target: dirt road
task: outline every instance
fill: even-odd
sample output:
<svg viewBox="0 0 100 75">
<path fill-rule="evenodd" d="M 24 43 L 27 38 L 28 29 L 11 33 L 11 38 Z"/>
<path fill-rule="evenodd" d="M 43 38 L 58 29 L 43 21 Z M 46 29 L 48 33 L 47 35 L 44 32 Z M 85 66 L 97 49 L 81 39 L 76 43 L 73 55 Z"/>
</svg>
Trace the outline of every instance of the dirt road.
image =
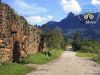
<svg viewBox="0 0 100 75">
<path fill-rule="evenodd" d="M 62 54 L 61 58 L 58 59 L 48 64 L 44 65 L 39 65 L 36 71 L 34 71 L 26 75 L 100 75 L 100 66 L 94 62 L 90 60 L 83 58 L 81 58 L 74 55 L 76 55 L 75 52 L 71 51 L 66 51 Z"/>
</svg>

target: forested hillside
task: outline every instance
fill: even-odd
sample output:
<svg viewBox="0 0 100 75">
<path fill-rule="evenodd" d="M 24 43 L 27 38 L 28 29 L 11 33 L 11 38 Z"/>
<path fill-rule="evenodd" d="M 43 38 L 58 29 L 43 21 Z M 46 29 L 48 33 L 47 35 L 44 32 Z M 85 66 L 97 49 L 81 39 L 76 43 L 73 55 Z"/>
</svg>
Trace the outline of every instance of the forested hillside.
<svg viewBox="0 0 100 75">
<path fill-rule="evenodd" d="M 81 33 L 80 36 L 86 39 L 99 39 L 100 37 L 100 29 L 99 31 L 100 27 L 99 24 L 100 26 L 100 21 L 99 20 L 100 18 L 98 19 L 96 24 L 85 24 L 84 21 L 79 19 L 79 16 L 84 16 L 80 14 L 79 15 L 75 15 L 71 12 L 72 13 L 69 13 L 67 17 L 66 17 L 60 21 L 59 22 L 53 21 L 51 21 L 45 24 L 42 24 L 44 25 L 40 27 L 40 28 L 45 30 L 45 26 L 49 28 L 50 29 L 58 27 L 62 30 L 63 34 L 69 38 L 73 38 L 74 33 L 77 31 Z M 97 13 L 93 14 L 97 17 L 97 15 L 100 13 Z"/>
</svg>

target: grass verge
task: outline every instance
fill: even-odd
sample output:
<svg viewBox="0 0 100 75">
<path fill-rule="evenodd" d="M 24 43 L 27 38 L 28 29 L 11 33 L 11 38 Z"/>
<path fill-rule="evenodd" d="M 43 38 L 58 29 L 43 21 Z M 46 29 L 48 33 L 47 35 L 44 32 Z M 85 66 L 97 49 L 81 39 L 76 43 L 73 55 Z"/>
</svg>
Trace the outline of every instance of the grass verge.
<svg viewBox="0 0 100 75">
<path fill-rule="evenodd" d="M 8 64 L 4 64 L 0 65 L 0 75 L 24 75 L 32 70 L 32 69 L 24 65 L 19 64 L 15 63 L 6 63 Z"/>
<path fill-rule="evenodd" d="M 98 55 L 94 57 L 93 60 L 97 62 L 99 65 L 100 63 L 100 53 L 98 54 L 96 54 Z"/>
<path fill-rule="evenodd" d="M 77 51 L 76 56 L 88 58 L 93 60 L 99 64 L 100 64 L 100 54 L 96 53 L 98 54 L 92 53 L 88 53 L 78 52 Z"/>
<path fill-rule="evenodd" d="M 88 58 L 93 59 L 96 55 L 97 54 L 90 53 L 86 53 L 78 52 L 77 51 L 76 56 Z"/>
<path fill-rule="evenodd" d="M 22 59 L 21 63 L 28 64 L 28 63 L 37 64 L 44 64 L 49 62 L 60 57 L 63 52 L 63 50 L 59 49 L 58 51 L 57 49 L 55 50 L 56 49 L 50 51 L 51 55 L 50 56 L 46 56 L 48 55 L 42 53 L 38 53 L 34 55 L 32 55 L 32 54 L 27 56 L 26 58 Z"/>
</svg>

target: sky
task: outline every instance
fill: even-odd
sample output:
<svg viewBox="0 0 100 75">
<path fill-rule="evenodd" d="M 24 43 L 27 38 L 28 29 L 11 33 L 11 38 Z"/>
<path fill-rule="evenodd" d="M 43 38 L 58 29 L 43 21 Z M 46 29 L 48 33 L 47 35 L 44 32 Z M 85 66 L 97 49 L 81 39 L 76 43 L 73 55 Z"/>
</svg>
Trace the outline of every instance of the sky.
<svg viewBox="0 0 100 75">
<path fill-rule="evenodd" d="M 21 16 L 24 16 L 29 23 L 33 25 L 38 24 L 36 25 L 41 25 L 46 23 L 50 21 L 57 21 L 57 22 L 66 17 L 67 17 L 67 15 L 71 12 L 72 12 L 76 15 L 77 15 L 81 12 L 82 8 L 82 6 L 84 6 L 86 4 L 91 4 L 99 8 L 100 8 L 100 0 L 2 0 L 3 2 L 9 4 L 15 11 L 17 13 Z"/>
</svg>

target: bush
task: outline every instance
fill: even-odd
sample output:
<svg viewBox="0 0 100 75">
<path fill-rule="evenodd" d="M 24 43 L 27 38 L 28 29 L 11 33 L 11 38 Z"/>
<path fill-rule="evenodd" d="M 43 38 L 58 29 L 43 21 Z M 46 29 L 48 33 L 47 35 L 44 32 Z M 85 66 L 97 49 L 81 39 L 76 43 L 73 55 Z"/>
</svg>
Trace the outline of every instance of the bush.
<svg viewBox="0 0 100 75">
<path fill-rule="evenodd" d="M 74 51 L 80 50 L 81 46 L 80 43 L 72 42 L 72 47 Z"/>
<path fill-rule="evenodd" d="M 100 42 L 98 41 L 88 40 L 84 40 L 80 42 L 80 50 L 79 48 L 75 48 L 78 50 L 84 52 L 96 53 L 100 53 Z"/>
<path fill-rule="evenodd" d="M 99 63 L 100 63 L 100 41 L 92 40 L 86 40 L 84 41 L 85 40 L 81 41 L 81 46 L 79 51 L 78 49 L 79 53 L 80 51 L 81 53 L 76 54 L 81 57 L 81 56 L 84 57 L 90 57 L 91 59 L 91 56 L 93 60 Z"/>
<path fill-rule="evenodd" d="M 55 50 L 49 50 L 51 51 L 47 52 L 38 53 L 34 55 L 33 54 L 29 55 L 25 58 L 21 60 L 21 63 L 28 64 L 28 63 L 37 64 L 44 64 L 50 62 L 52 60 L 56 59 L 57 58 L 62 54 L 63 50 L 57 50 L 53 49 Z M 50 56 L 47 54 L 50 53 Z"/>
<path fill-rule="evenodd" d="M 59 29 L 60 28 L 55 28 L 45 31 L 43 31 L 41 35 L 41 39 L 43 47 L 44 49 L 44 47 L 51 48 L 64 48 L 65 44 L 64 46 L 65 42 L 64 34 L 63 36 L 62 33 Z M 45 47 L 44 45 L 45 43 Z"/>
<path fill-rule="evenodd" d="M 93 60 L 100 64 L 100 52 L 98 55 L 93 58 Z"/>
</svg>

